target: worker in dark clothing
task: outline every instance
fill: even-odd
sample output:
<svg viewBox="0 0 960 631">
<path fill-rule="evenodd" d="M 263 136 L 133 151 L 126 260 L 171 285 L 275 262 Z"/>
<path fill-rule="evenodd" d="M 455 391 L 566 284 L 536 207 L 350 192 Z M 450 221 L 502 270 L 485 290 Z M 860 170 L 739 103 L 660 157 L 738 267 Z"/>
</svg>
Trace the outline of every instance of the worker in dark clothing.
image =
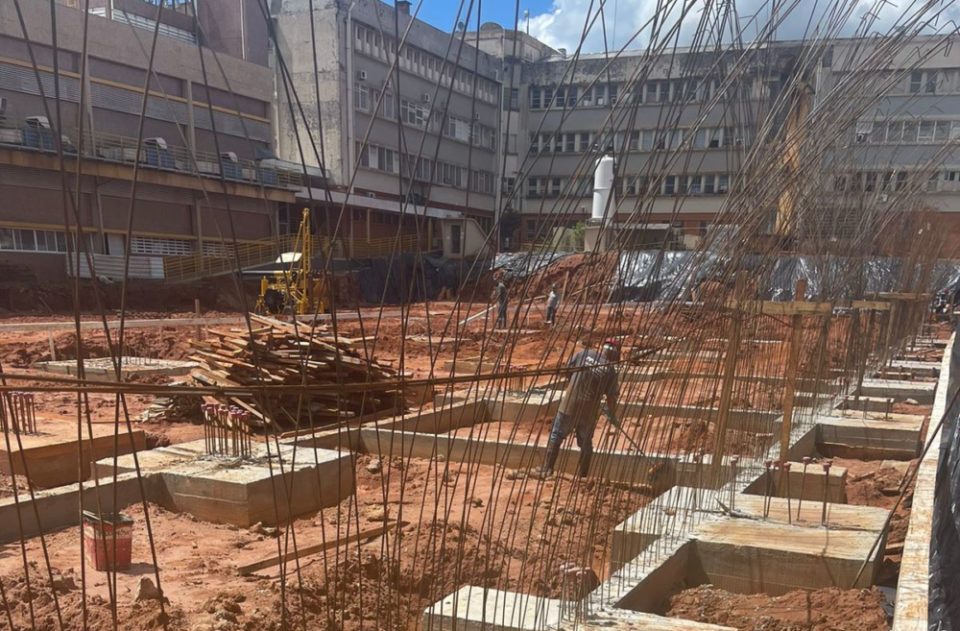
<svg viewBox="0 0 960 631">
<path fill-rule="evenodd" d="M 507 288 L 501 280 L 495 287 L 492 298 L 497 302 L 497 318 L 495 328 L 505 329 L 507 325 L 507 315 L 508 295 Z"/>
<path fill-rule="evenodd" d="M 619 428 L 616 416 L 619 389 L 615 364 L 619 355 L 619 344 L 614 340 L 607 340 L 599 351 L 587 349 L 576 354 L 569 363 L 569 367 L 579 369 L 572 373 L 551 430 L 544 464 L 540 471 L 541 476 L 550 475 L 553 471 L 562 443 L 569 433 L 574 429 L 581 454 L 579 464 L 579 476 L 584 477 L 588 474 L 592 452 L 592 440 L 601 406 L 601 397 L 606 396 L 606 411 L 610 422 Z"/>
<path fill-rule="evenodd" d="M 555 284 L 551 289 L 548 295 L 546 307 L 546 324 L 554 324 L 557 310 L 559 303 L 559 297 Z"/>
</svg>

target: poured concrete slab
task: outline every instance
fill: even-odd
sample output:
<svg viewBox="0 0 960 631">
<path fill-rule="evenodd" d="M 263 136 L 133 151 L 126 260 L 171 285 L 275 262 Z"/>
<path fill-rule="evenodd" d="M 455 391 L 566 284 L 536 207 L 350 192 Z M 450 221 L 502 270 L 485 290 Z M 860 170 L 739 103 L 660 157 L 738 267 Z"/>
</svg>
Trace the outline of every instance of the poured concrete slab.
<svg viewBox="0 0 960 631">
<path fill-rule="evenodd" d="M 939 431 L 929 437 L 930 447 L 918 465 L 909 524 L 905 539 L 897 587 L 897 597 L 891 631 L 926 631 L 930 626 L 929 616 L 931 539 L 933 525 L 934 499 L 942 480 L 938 480 L 940 449 L 943 432 Z M 955 334 L 942 360 L 939 381 L 931 416 L 938 419 L 947 411 L 952 349 L 954 345 Z"/>
<path fill-rule="evenodd" d="M 7 452 L 5 442 L 0 450 L 0 472 L 8 474 L 27 475 L 36 487 L 49 488 L 79 482 L 81 470 L 87 480 L 91 463 L 116 453 L 121 455 L 145 449 L 145 434 L 141 429 L 128 433 L 124 427 L 115 439 L 113 427 L 99 424 L 92 426 L 92 439 L 89 426 L 83 428 L 84 439 L 80 441 L 75 437 L 65 438 L 63 433 L 51 433 L 43 430 L 38 434 L 21 434 L 19 446 L 14 436 L 10 437 L 12 452 Z M 50 424 L 40 423 L 41 430 Z M 82 463 L 78 461 L 82 452 Z"/>
<path fill-rule="evenodd" d="M 789 486 L 782 470 L 774 471 L 772 489 L 773 495 L 780 497 L 787 497 L 789 488 L 789 496 L 795 499 L 801 497 L 805 500 L 822 502 L 825 494 L 828 502 L 844 504 L 846 500 L 845 486 L 847 474 L 846 468 L 837 466 L 831 467 L 826 485 L 824 472 L 820 463 L 810 463 L 804 475 L 802 462 L 790 462 Z M 745 492 L 754 495 L 763 495 L 767 493 L 768 474 L 765 472 L 745 488 Z"/>
<path fill-rule="evenodd" d="M 829 412 L 828 416 L 836 418 L 851 418 L 877 420 L 912 421 L 917 421 L 921 423 L 926 416 L 918 414 L 888 413 L 884 411 L 879 412 L 847 409 L 836 409 Z"/>
<path fill-rule="evenodd" d="M 836 530 L 858 530 L 879 533 L 884 527 L 889 511 L 878 507 L 833 503 L 827 502 L 826 507 L 826 521 L 828 528 Z M 804 501 L 798 505 L 798 500 L 771 496 L 768 501 L 766 522 L 778 523 L 804 527 L 822 527 L 822 518 L 824 506 L 822 502 Z M 764 497 L 758 495 L 738 494 L 732 504 L 735 512 L 757 520 L 763 520 L 764 512 Z M 788 518 L 788 505 L 790 510 Z"/>
<path fill-rule="evenodd" d="M 206 521 L 246 526 L 258 523 L 274 524 L 336 504 L 353 492 L 355 482 L 352 455 L 346 452 L 281 445 L 278 453 L 274 446 L 268 454 L 265 444 L 255 444 L 252 457 L 243 459 L 202 455 L 203 440 L 176 446 L 172 451 L 167 448 L 155 449 L 141 465 L 141 471 L 159 474 L 162 478 L 162 486 L 151 500 L 171 510 L 186 512 Z M 134 464 L 131 455 L 119 459 L 116 465 L 117 472 L 126 473 L 133 471 Z M 113 458 L 96 462 L 96 469 L 102 477 L 114 469 Z"/>
<path fill-rule="evenodd" d="M 422 623 L 423 628 L 435 631 L 537 631 L 553 627 L 559 622 L 562 602 L 558 600 L 474 586 L 466 586 L 439 601 L 424 611 Z"/>
<path fill-rule="evenodd" d="M 795 589 L 818 589 L 826 587 L 865 588 L 873 584 L 884 546 L 882 540 L 876 547 L 877 536 L 875 532 L 802 527 L 750 520 L 727 519 L 720 521 L 702 523 L 698 529 L 696 545 L 699 565 L 707 581 L 721 589 L 741 593 L 765 593 L 769 595 L 779 595 Z M 866 567 L 858 579 L 857 574 L 866 558 Z"/>
<path fill-rule="evenodd" d="M 716 510 L 715 493 L 707 490 L 688 486 L 675 486 L 659 496 L 617 525 L 612 533 L 610 559 L 611 570 L 616 571 L 635 558 L 661 537 L 664 530 L 664 524 L 675 519 L 682 522 L 692 512 L 703 509 Z"/>
<path fill-rule="evenodd" d="M 533 421 L 540 418 L 554 416 L 559 408 L 563 393 L 557 390 L 531 392 L 526 394 L 512 393 L 504 393 L 494 395 L 486 399 L 490 421 L 509 421 L 522 422 Z"/>
<path fill-rule="evenodd" d="M 889 458 L 894 459 L 911 459 L 919 453 L 920 445 L 920 433 L 924 417 L 915 415 L 906 420 L 881 420 L 828 416 L 817 418 L 818 432 L 818 452 L 829 457 L 843 457 L 870 460 Z"/>
<path fill-rule="evenodd" d="M 898 359 L 892 361 L 890 365 L 893 369 L 907 371 L 917 376 L 928 377 L 938 377 L 940 373 L 940 363 L 914 360 Z"/>
<path fill-rule="evenodd" d="M 849 410 L 886 413 L 890 412 L 895 402 L 894 398 L 890 397 L 868 396 L 864 395 L 860 396 L 849 395 L 841 404 L 841 408 Z"/>
<path fill-rule="evenodd" d="M 177 376 L 189 374 L 191 370 L 199 365 L 198 362 L 129 356 L 123 356 L 121 360 L 121 380 L 127 380 L 135 376 Z M 116 381 L 116 374 L 114 360 L 108 357 L 88 358 L 82 360 L 84 376 L 87 380 L 106 381 Z M 78 375 L 77 360 L 54 361 L 38 362 L 35 366 L 44 371 L 72 375 Z"/>
<path fill-rule="evenodd" d="M 486 402 L 475 399 L 468 399 L 462 401 L 440 405 L 371 423 L 366 426 L 392 430 L 401 430 L 433 434 L 439 434 L 463 427 L 467 427 L 490 420 Z"/>
<path fill-rule="evenodd" d="M 82 489 L 79 483 L 65 485 L 51 489 L 35 491 L 32 499 L 26 490 L 20 488 L 18 497 L 8 497 L 0 499 L 0 544 L 26 539 L 62 528 L 79 524 L 80 509 L 107 513 L 119 511 L 142 500 L 140 489 L 142 484 L 148 497 L 156 494 L 158 479 L 154 476 L 145 476 L 140 479 L 134 473 L 126 473 L 117 476 L 99 480 L 96 484 L 89 482 L 84 483 Z"/>
<path fill-rule="evenodd" d="M 886 397 L 901 401 L 912 398 L 921 404 L 932 404 L 937 383 L 900 380 L 878 379 L 864 379 L 859 394 L 870 397 Z"/>
<path fill-rule="evenodd" d="M 733 628 L 675 618 L 671 618 L 647 613 L 636 612 L 619 609 L 602 610 L 577 623 L 561 623 L 557 628 L 562 631 L 573 631 L 577 630 L 586 631 L 735 631 Z"/>
</svg>

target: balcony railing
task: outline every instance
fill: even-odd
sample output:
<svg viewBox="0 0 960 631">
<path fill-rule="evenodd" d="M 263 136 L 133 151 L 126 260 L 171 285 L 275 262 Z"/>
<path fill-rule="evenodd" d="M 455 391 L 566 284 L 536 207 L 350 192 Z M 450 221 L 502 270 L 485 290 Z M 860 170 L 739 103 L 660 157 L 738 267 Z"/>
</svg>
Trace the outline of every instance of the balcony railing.
<svg viewBox="0 0 960 631">
<path fill-rule="evenodd" d="M 70 135 L 64 135 L 62 140 L 64 152 L 69 155 L 81 154 L 86 158 L 125 164 L 139 163 L 141 167 L 219 179 L 221 176 L 228 181 L 279 188 L 299 187 L 303 185 L 301 173 L 265 167 L 257 162 L 240 159 L 228 152 L 221 155 L 191 151 L 185 147 L 171 146 L 161 139 L 144 139 L 138 151 L 136 138 L 104 133 L 92 133 L 85 131 L 78 147 Z M 20 127 L 0 126 L 0 145 L 11 145 L 46 152 L 56 152 L 55 138 L 51 129 L 40 125 L 25 124 Z"/>
</svg>

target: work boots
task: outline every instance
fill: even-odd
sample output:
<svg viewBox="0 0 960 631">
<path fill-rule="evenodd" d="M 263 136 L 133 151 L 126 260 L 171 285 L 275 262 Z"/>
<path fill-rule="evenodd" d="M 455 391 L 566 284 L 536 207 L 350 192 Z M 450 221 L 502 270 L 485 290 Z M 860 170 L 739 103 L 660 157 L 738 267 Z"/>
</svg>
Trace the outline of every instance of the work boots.
<svg viewBox="0 0 960 631">
<path fill-rule="evenodd" d="M 535 477 L 541 478 L 541 479 L 549 477 L 553 474 L 554 467 L 559 456 L 560 444 L 559 442 L 549 441 L 547 447 L 547 451 L 544 464 L 534 472 Z"/>
<path fill-rule="evenodd" d="M 592 448 L 582 449 L 578 464 L 578 474 L 580 478 L 588 478 L 589 469 L 592 456 Z"/>
</svg>

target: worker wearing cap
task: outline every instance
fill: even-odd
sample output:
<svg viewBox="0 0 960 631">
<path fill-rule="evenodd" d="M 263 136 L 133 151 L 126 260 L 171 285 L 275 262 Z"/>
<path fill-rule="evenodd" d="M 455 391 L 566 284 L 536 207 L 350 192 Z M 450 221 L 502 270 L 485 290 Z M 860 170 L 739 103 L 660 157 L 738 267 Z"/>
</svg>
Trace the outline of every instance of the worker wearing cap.
<svg viewBox="0 0 960 631">
<path fill-rule="evenodd" d="M 562 444 L 571 430 L 575 430 L 578 446 L 581 452 L 579 464 L 579 476 L 584 477 L 588 474 L 592 452 L 592 440 L 601 406 L 601 399 L 605 394 L 608 418 L 612 424 L 617 425 L 616 413 L 619 388 L 615 364 L 619 356 L 619 343 L 615 340 L 607 340 L 599 351 L 586 349 L 576 354 L 569 363 L 569 367 L 578 369 L 571 373 L 568 384 L 553 424 L 548 444 L 546 458 L 540 473 L 543 477 L 552 473 Z"/>
</svg>

